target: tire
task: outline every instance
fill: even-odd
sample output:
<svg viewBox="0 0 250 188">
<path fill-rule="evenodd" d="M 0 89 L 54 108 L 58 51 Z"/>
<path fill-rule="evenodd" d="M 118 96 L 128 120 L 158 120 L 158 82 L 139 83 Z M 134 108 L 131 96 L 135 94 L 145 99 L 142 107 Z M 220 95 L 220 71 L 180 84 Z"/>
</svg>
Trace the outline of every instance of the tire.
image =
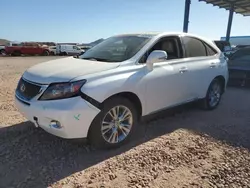
<svg viewBox="0 0 250 188">
<path fill-rule="evenodd" d="M 138 114 L 136 109 L 131 101 L 125 98 L 121 97 L 114 97 L 104 102 L 103 108 L 93 121 L 90 127 L 88 135 L 88 139 L 90 143 L 94 148 L 103 149 L 109 149 L 118 147 L 126 143 L 131 137 L 135 131 L 138 121 Z M 119 111 L 121 115 L 125 109 L 130 115 L 130 118 L 126 118 L 125 121 L 116 121 L 116 123 L 111 123 L 111 125 L 106 124 L 108 123 L 103 123 L 103 121 L 107 122 L 111 122 L 112 118 L 113 119 L 109 113 L 112 109 L 117 109 L 118 105 L 119 107 Z M 121 126 L 120 122 L 121 123 L 126 124 L 126 126 Z M 119 136 L 114 136 L 114 135 L 118 135 Z M 111 127 L 107 126 L 112 126 L 112 129 Z M 130 124 L 129 122 L 130 119 Z M 112 136 L 113 133 L 113 138 Z"/>
<path fill-rule="evenodd" d="M 50 55 L 49 51 L 45 50 L 46 51 L 43 51 L 42 55 L 45 56 L 49 56 Z"/>
<path fill-rule="evenodd" d="M 66 56 L 68 54 L 65 52 L 60 52 L 60 56 Z"/>
<path fill-rule="evenodd" d="M 1 50 L 0 51 L 0 55 L 6 55 L 6 51 L 3 49 Z"/>
<path fill-rule="evenodd" d="M 209 87 L 205 98 L 201 100 L 201 108 L 205 110 L 213 110 L 217 108 L 220 103 L 222 95 L 223 88 L 222 84 L 219 79 L 214 79 L 211 83 Z"/>
</svg>

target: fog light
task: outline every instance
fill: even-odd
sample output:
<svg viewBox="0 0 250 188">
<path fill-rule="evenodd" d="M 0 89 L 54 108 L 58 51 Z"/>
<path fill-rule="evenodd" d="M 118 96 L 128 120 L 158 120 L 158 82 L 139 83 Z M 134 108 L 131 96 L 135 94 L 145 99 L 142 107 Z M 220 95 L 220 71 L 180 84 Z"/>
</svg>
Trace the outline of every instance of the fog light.
<svg viewBox="0 0 250 188">
<path fill-rule="evenodd" d="M 58 129 L 62 128 L 62 127 L 60 123 L 60 122 L 54 120 L 50 122 L 50 127 Z"/>
</svg>

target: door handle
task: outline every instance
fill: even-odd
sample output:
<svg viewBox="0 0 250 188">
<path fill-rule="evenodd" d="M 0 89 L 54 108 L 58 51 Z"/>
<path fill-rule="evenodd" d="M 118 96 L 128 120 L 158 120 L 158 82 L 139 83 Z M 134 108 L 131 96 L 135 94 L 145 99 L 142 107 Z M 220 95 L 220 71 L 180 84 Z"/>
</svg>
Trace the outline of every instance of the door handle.
<svg viewBox="0 0 250 188">
<path fill-rule="evenodd" d="M 210 63 L 210 68 L 212 68 L 216 67 L 216 63 Z"/>
<path fill-rule="evenodd" d="M 183 67 L 178 70 L 180 71 L 178 72 L 183 73 L 188 71 L 188 68 L 187 67 Z"/>
</svg>

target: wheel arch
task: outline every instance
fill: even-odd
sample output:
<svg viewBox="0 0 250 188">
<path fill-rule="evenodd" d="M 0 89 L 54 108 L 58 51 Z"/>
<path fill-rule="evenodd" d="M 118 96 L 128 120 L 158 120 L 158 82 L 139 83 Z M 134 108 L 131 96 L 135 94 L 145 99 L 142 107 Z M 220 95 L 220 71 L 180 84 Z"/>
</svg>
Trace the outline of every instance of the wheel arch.
<svg viewBox="0 0 250 188">
<path fill-rule="evenodd" d="M 217 81 L 218 79 L 221 84 L 223 91 L 222 89 L 223 94 L 225 92 L 226 84 L 226 80 L 224 76 L 221 75 L 217 76 L 213 79 L 213 80 L 217 79 Z"/>
<path fill-rule="evenodd" d="M 134 104 L 136 109 L 138 113 L 138 119 L 139 121 L 142 116 L 142 105 L 141 101 L 137 95 L 135 93 L 127 91 L 126 92 L 124 91 L 125 92 L 120 92 L 112 95 L 105 99 L 103 102 L 99 103 L 100 110 L 102 110 L 103 106 L 105 102 L 112 99 L 112 98 L 119 97 L 123 97 L 127 99 Z M 90 134 L 92 124 L 91 124 L 88 129 L 87 136 L 88 139 Z M 90 99 L 93 100 L 88 102 L 93 102 L 94 99 Z M 95 120 L 94 118 L 93 122 Z"/>
<path fill-rule="evenodd" d="M 50 51 L 47 49 L 45 49 L 42 51 L 42 55 L 43 54 L 47 53 L 48 56 L 50 54 Z"/>
<path fill-rule="evenodd" d="M 106 101 L 111 99 L 115 97 L 121 97 L 125 98 L 129 100 L 133 103 L 138 113 L 138 117 L 139 119 L 142 115 L 142 105 L 141 101 L 137 95 L 135 93 L 131 92 L 127 91 L 129 92 L 121 92 L 114 94 L 110 96 L 101 103 L 103 105 Z"/>
</svg>

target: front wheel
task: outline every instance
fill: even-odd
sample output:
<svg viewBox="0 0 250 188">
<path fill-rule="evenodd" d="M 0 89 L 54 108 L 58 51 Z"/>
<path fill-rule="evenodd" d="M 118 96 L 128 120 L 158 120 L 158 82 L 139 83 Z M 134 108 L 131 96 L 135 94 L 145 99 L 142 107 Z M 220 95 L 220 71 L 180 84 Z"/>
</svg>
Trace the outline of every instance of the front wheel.
<svg viewBox="0 0 250 188">
<path fill-rule="evenodd" d="M 214 79 L 211 83 L 208 89 L 206 96 L 201 102 L 202 108 L 206 110 L 212 110 L 216 108 L 219 104 L 221 100 L 222 92 L 222 86 L 221 82 L 217 79 Z"/>
<path fill-rule="evenodd" d="M 97 116 L 92 123 L 88 136 L 91 145 L 97 148 L 112 148 L 117 147 L 125 143 L 132 135 L 134 131 L 137 124 L 138 118 L 136 109 L 132 103 L 128 99 L 120 97 L 116 97 L 108 100 L 109 101 L 104 102 L 103 108 L 101 112 Z"/>
</svg>

